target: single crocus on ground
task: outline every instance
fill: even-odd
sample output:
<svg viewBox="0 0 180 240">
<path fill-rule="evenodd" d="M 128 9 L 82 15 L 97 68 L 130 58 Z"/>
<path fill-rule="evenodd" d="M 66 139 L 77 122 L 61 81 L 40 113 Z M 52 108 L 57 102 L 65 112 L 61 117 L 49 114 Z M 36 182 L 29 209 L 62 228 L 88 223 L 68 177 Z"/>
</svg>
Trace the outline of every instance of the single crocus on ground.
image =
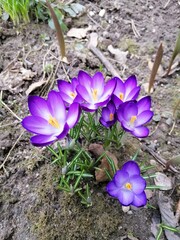
<svg viewBox="0 0 180 240">
<path fill-rule="evenodd" d="M 150 112 L 151 104 L 151 98 L 148 96 L 141 99 L 137 102 L 138 101 L 132 101 L 125 103 L 121 104 L 117 112 L 117 117 L 121 124 L 122 128 L 129 132 L 133 135 L 137 137 L 142 138 L 147 137 L 149 133 L 149 129 L 143 125 L 150 121 L 153 116 L 153 112 L 151 110 Z"/>
<path fill-rule="evenodd" d="M 77 122 L 79 118 L 80 112 L 79 103 L 73 103 L 69 108 L 68 112 L 66 112 L 66 108 L 64 103 L 59 93 L 55 91 L 50 91 L 47 100 L 37 96 L 29 96 L 28 101 L 29 108 L 31 115 L 24 118 L 22 122 L 22 126 L 27 130 L 37 135 L 31 137 L 31 143 L 36 146 L 45 146 L 50 144 L 58 139 L 64 138 L 68 132 L 70 128 L 74 127 Z"/>
<path fill-rule="evenodd" d="M 135 76 L 133 75 L 132 75 L 124 82 L 120 79 L 117 77 L 113 78 L 116 79 L 116 87 L 113 93 L 112 98 L 112 99 L 116 106 L 118 108 L 121 103 L 129 101 L 131 100 L 135 100 L 138 96 L 140 91 L 140 86 L 137 86 L 137 81 Z"/>
<path fill-rule="evenodd" d="M 114 176 L 112 180 L 108 183 L 107 188 L 106 187 L 108 193 L 113 197 L 118 198 L 119 202 L 124 206 L 135 205 L 133 206 L 140 207 L 146 205 L 147 201 L 146 195 L 144 191 L 146 187 L 146 182 L 140 175 L 140 169 L 138 165 L 135 161 L 128 161 L 123 165 L 122 169 L 117 171 Z"/>
<path fill-rule="evenodd" d="M 94 111 L 100 107 L 105 106 L 108 102 L 116 86 L 116 78 L 109 80 L 106 84 L 104 78 L 101 72 L 98 72 L 92 77 L 87 73 L 83 71 L 79 71 L 78 78 L 79 84 L 76 89 L 79 95 L 83 98 L 83 102 L 81 105 L 82 108 L 87 111 Z"/>
<path fill-rule="evenodd" d="M 99 120 L 102 125 L 106 127 L 110 127 L 111 126 L 115 123 L 117 119 L 116 114 L 116 108 L 113 102 L 111 100 L 107 105 L 106 107 L 102 108 L 102 112 L 101 115 L 100 120 Z"/>
<path fill-rule="evenodd" d="M 58 87 L 62 98 L 65 103 L 66 103 L 67 107 L 68 107 L 74 102 L 82 103 L 80 102 L 82 102 L 82 98 L 77 94 L 76 88 L 79 83 L 80 82 L 76 79 L 78 78 L 73 78 L 71 81 L 71 83 L 63 80 L 58 80 Z"/>
</svg>

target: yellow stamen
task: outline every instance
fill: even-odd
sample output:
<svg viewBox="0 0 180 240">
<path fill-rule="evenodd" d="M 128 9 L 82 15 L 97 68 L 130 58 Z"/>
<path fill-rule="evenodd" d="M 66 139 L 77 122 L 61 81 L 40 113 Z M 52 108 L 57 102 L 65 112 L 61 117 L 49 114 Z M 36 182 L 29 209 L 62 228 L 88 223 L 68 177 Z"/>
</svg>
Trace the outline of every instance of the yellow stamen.
<svg viewBox="0 0 180 240">
<path fill-rule="evenodd" d="M 72 92 L 69 94 L 73 99 L 76 97 L 76 93 Z"/>
<path fill-rule="evenodd" d="M 125 94 L 121 93 L 120 92 L 119 97 L 122 101 L 124 97 L 124 95 Z"/>
<path fill-rule="evenodd" d="M 48 122 L 48 123 L 54 127 L 59 129 L 60 128 L 60 124 L 58 122 L 54 117 L 50 116 Z"/>
<path fill-rule="evenodd" d="M 130 120 L 131 125 L 132 124 L 136 121 L 137 117 L 138 116 L 132 116 Z"/>
<path fill-rule="evenodd" d="M 128 190 L 131 190 L 132 189 L 132 185 L 130 183 L 126 183 L 125 186 Z"/>
<path fill-rule="evenodd" d="M 114 120 L 114 114 L 110 113 L 109 118 L 110 121 Z"/>
<path fill-rule="evenodd" d="M 97 89 L 93 89 L 92 92 L 92 96 L 94 101 L 97 101 L 97 97 L 98 91 Z"/>
</svg>

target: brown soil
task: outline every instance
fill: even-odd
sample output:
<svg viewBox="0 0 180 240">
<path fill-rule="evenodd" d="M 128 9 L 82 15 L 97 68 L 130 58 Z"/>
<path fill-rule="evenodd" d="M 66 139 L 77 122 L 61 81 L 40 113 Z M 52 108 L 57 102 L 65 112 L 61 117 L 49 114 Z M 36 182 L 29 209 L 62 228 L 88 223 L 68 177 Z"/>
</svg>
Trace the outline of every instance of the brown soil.
<svg viewBox="0 0 180 240">
<path fill-rule="evenodd" d="M 29 134 L 24 132 L 18 119 L 1 104 L 0 113 L 1 124 L 0 129 L 0 165 L 5 160 L 5 165 L 0 170 L 0 182 L 1 186 L 0 199 L 0 240 L 24 240 L 87 239 L 91 240 L 100 239 L 114 240 L 119 239 L 134 239 L 147 240 L 152 238 L 151 221 L 154 213 L 159 214 L 158 210 L 148 208 L 134 209 L 128 213 L 124 213 L 118 201 L 109 197 L 105 190 L 106 184 L 93 184 L 92 191 L 93 206 L 88 208 L 81 205 L 79 199 L 57 190 L 57 181 L 60 171 L 57 166 L 51 165 L 51 159 L 45 149 L 37 149 L 29 144 Z M 86 6 L 86 13 L 75 19 L 66 18 L 68 28 L 94 26 L 94 31 L 98 33 L 99 41 L 98 47 L 118 70 L 122 79 L 126 79 L 130 74 L 135 74 L 142 85 L 142 95 L 145 95 L 144 84 L 148 82 L 150 72 L 148 61 L 153 61 L 161 41 L 164 47 L 164 53 L 162 65 L 162 71 L 166 71 L 177 38 L 180 19 L 180 6 L 177 0 L 170 1 L 166 9 L 164 1 L 125 1 L 105 1 L 78 1 Z M 87 47 L 87 42 L 90 32 L 88 32 L 87 37 L 81 40 L 66 37 L 67 56 L 70 63 L 69 65 L 58 63 L 58 47 L 54 31 L 45 24 L 38 24 L 32 23 L 27 26 L 22 26 L 18 29 L 13 29 L 10 23 L 1 22 L 0 31 L 0 85 L 3 102 L 21 119 L 28 114 L 26 90 L 34 83 L 42 79 L 49 80 L 48 84 L 34 90 L 32 94 L 45 95 L 49 89 L 56 88 L 56 78 L 67 79 L 66 72 L 70 78 L 76 76 L 80 68 L 94 74 L 102 64 L 99 59 L 90 52 Z M 162 72 L 156 76 L 155 89 L 152 94 L 153 108 L 156 116 L 149 126 L 152 132 L 151 136 L 140 142 L 129 136 L 123 148 L 116 154 L 120 165 L 127 160 L 144 144 L 167 160 L 179 154 L 180 140 L 179 141 L 180 131 L 178 117 L 171 135 L 169 135 L 174 122 L 173 110 L 178 101 L 179 93 L 180 71 L 176 70 L 170 77 L 161 78 Z M 108 45 L 128 52 L 127 61 L 122 65 L 117 62 L 107 49 Z M 175 185 L 171 196 L 175 208 L 178 200 L 178 174 L 168 172 L 168 176 L 174 177 Z M 139 161 L 145 161 L 148 165 L 150 160 L 155 159 L 148 152 L 139 151 Z M 149 203 L 157 207 L 156 193 L 154 194 Z M 132 29 L 132 19 L 140 35 L 136 37 Z M 108 78 L 112 76 L 103 65 L 103 73 Z M 104 17 L 100 17 L 98 13 L 102 9 L 106 10 Z M 91 10 L 95 13 L 91 20 L 87 15 Z M 49 68 L 43 76 L 43 64 Z M 162 166 L 158 162 L 156 171 L 162 170 Z M 24 73 L 24 69 L 30 71 Z M 17 139 L 17 144 L 13 147 Z M 47 159 L 42 158 L 47 155 Z"/>
</svg>

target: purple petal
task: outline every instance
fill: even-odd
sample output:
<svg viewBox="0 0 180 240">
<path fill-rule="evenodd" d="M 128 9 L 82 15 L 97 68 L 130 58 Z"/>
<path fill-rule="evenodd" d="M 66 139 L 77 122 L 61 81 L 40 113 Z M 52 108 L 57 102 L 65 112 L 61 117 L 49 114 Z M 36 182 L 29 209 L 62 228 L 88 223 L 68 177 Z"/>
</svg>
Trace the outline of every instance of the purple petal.
<svg viewBox="0 0 180 240">
<path fill-rule="evenodd" d="M 120 122 L 121 123 L 121 127 L 126 131 L 130 132 L 134 131 L 134 126 L 129 124 L 128 123 L 128 122 L 122 119 Z"/>
<path fill-rule="evenodd" d="M 89 90 L 90 92 L 91 88 L 91 84 L 92 80 L 91 76 L 87 73 L 81 70 L 80 72 L 79 70 L 78 79 L 79 83 L 87 89 L 87 92 Z"/>
<path fill-rule="evenodd" d="M 57 139 L 61 139 L 65 137 L 67 134 L 69 130 L 69 128 L 68 124 L 65 124 L 64 128 L 62 132 L 62 133 L 57 136 L 56 135 Z"/>
<path fill-rule="evenodd" d="M 117 110 L 119 107 L 123 102 L 123 101 L 119 99 L 121 98 L 119 98 L 115 95 L 113 94 L 111 98 L 114 103 L 116 107 Z"/>
<path fill-rule="evenodd" d="M 78 85 L 76 90 L 77 90 L 78 93 L 85 101 L 89 103 L 93 102 L 91 97 L 89 93 L 85 87 L 81 85 Z"/>
<path fill-rule="evenodd" d="M 135 87 L 126 97 L 125 99 L 126 101 L 135 100 L 138 96 L 140 91 L 140 87 Z"/>
<path fill-rule="evenodd" d="M 135 76 L 133 75 L 131 76 L 124 82 L 126 95 L 127 97 L 132 90 L 133 89 L 136 87 L 137 87 L 137 81 Z"/>
<path fill-rule="evenodd" d="M 145 206 L 147 202 L 147 198 L 145 192 L 142 192 L 142 193 L 138 195 L 134 195 L 134 198 L 132 203 L 130 204 L 135 206 L 137 207 L 140 207 Z"/>
<path fill-rule="evenodd" d="M 88 112 L 93 112 L 98 109 L 98 106 L 96 104 L 82 103 L 81 106 L 82 109 Z"/>
<path fill-rule="evenodd" d="M 74 126 L 77 122 L 79 120 L 80 112 L 80 108 L 78 103 L 73 103 L 69 108 L 67 116 L 67 120 L 66 120 L 69 127 L 70 128 L 74 127 Z"/>
<path fill-rule="evenodd" d="M 119 191 L 117 197 L 119 201 L 122 205 L 127 206 L 131 204 L 134 198 L 134 195 L 132 191 L 124 189 L 121 189 L 121 191 Z"/>
<path fill-rule="evenodd" d="M 101 102 L 103 102 L 111 96 L 116 86 L 116 80 L 114 79 L 110 79 L 112 80 L 109 80 L 106 84 L 104 88 L 104 92 L 102 96 L 99 100 Z"/>
<path fill-rule="evenodd" d="M 144 111 L 149 110 L 150 110 L 151 106 L 151 97 L 149 96 L 148 96 L 141 98 L 138 102 L 137 104 L 138 108 L 138 114 L 139 114 Z"/>
<path fill-rule="evenodd" d="M 129 181 L 129 176 L 128 172 L 122 170 L 118 170 L 114 176 L 114 177 L 113 179 L 117 187 L 119 188 L 123 187 L 124 184 Z"/>
<path fill-rule="evenodd" d="M 98 91 L 98 96 L 99 98 L 102 94 L 104 90 L 104 84 L 105 86 L 104 78 L 101 72 L 98 72 L 93 76 L 92 81 L 92 86 L 91 84 L 92 89 L 97 89 Z"/>
<path fill-rule="evenodd" d="M 74 99 L 65 93 L 64 92 L 60 92 L 61 98 L 62 96 L 63 101 L 69 104 L 72 104 L 74 100 Z"/>
<path fill-rule="evenodd" d="M 149 129 L 147 127 L 143 126 L 139 127 L 134 128 L 134 129 L 131 133 L 135 136 L 139 138 L 143 138 L 148 136 L 149 134 Z"/>
<path fill-rule="evenodd" d="M 144 191 L 146 187 L 146 183 L 145 178 L 144 180 L 141 176 L 137 175 L 135 175 L 130 178 L 130 182 L 132 185 L 132 191 L 136 194 L 140 194 Z"/>
<path fill-rule="evenodd" d="M 106 187 L 106 189 L 110 196 L 111 195 L 113 197 L 117 197 L 119 191 L 120 191 L 118 187 L 117 189 L 117 187 L 114 182 L 115 181 L 112 181 L 108 183 Z"/>
<path fill-rule="evenodd" d="M 59 80 L 57 81 L 58 83 L 58 88 L 60 92 L 63 92 L 69 95 L 69 93 L 73 91 L 72 88 L 72 87 L 71 83 L 68 82 L 63 80 Z"/>
<path fill-rule="evenodd" d="M 77 78 L 73 78 L 71 81 L 72 89 L 74 93 L 76 90 L 77 85 L 79 85 L 79 82 Z"/>
<path fill-rule="evenodd" d="M 42 146 L 46 146 L 50 144 L 56 140 L 56 137 L 52 135 L 38 135 L 31 137 L 31 138 L 30 140 L 33 145 L 41 147 Z"/>
<path fill-rule="evenodd" d="M 116 112 L 116 108 L 114 103 L 111 101 L 107 104 L 107 108 L 111 111 L 110 112 L 114 114 Z"/>
<path fill-rule="evenodd" d="M 22 126 L 27 130 L 33 133 L 38 134 L 49 135 L 59 133 L 62 131 L 62 128 L 60 129 L 53 127 L 50 123 L 49 125 L 48 121 L 40 117 L 36 116 L 29 116 L 25 118 L 24 118 L 22 122 Z"/>
<path fill-rule="evenodd" d="M 36 96 L 29 96 L 28 101 L 29 109 L 32 115 L 37 116 L 38 116 L 47 120 L 48 120 L 50 114 L 47 102 L 46 100 L 40 97 Z"/>
<path fill-rule="evenodd" d="M 121 112 L 123 116 L 124 119 L 128 122 L 130 122 L 130 120 L 132 116 L 136 116 L 138 112 L 138 109 L 136 103 L 132 102 L 128 102 L 128 103 L 121 104 L 119 109 L 122 109 Z"/>
<path fill-rule="evenodd" d="M 153 112 L 148 110 L 145 111 L 139 114 L 141 115 L 138 115 L 136 121 L 135 120 L 135 125 L 133 126 L 137 127 L 142 125 L 150 121 L 153 116 Z"/>
<path fill-rule="evenodd" d="M 109 109 L 105 107 L 105 108 L 102 109 L 102 117 L 104 120 L 104 121 L 108 122 L 106 121 L 110 121 L 110 110 Z"/>
<path fill-rule="evenodd" d="M 52 117 L 56 118 L 57 121 L 64 126 L 64 125 L 66 118 L 66 112 L 65 105 L 60 95 L 60 93 L 52 90 L 52 91 L 49 92 L 48 97 L 48 101 L 47 99 L 49 107 Z"/>
<path fill-rule="evenodd" d="M 119 96 L 120 98 L 120 94 L 123 94 L 123 98 L 122 101 L 124 98 L 125 92 L 125 88 L 124 84 L 122 80 L 116 77 L 114 78 L 112 78 L 116 80 L 116 86 L 114 91 L 114 95 L 116 95 L 120 100 Z"/>
<path fill-rule="evenodd" d="M 123 171 L 127 172 L 129 175 L 129 177 L 131 177 L 135 175 L 140 175 L 140 169 L 138 165 L 135 161 L 129 161 L 127 162 L 123 165 L 122 170 Z"/>
</svg>

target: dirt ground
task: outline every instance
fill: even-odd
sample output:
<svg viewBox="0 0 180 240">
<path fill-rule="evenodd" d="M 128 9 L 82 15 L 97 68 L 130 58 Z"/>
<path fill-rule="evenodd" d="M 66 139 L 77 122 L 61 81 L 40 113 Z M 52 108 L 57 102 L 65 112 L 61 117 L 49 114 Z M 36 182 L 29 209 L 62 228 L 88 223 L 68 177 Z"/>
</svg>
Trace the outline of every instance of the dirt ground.
<svg viewBox="0 0 180 240">
<path fill-rule="evenodd" d="M 173 50 L 180 26 L 180 5 L 178 0 L 173 0 L 166 6 L 166 1 L 142 0 L 128 1 L 124 0 L 100 1 L 77 1 L 86 7 L 84 14 L 75 18 L 66 17 L 65 21 L 69 29 L 74 27 L 83 28 L 91 27 L 84 38 L 80 39 L 65 36 L 66 45 L 69 64 L 62 64 L 59 60 L 59 52 L 55 32 L 49 28 L 47 24 L 41 23 L 34 23 L 14 29 L 10 23 L 1 22 L 0 27 L 0 86 L 2 103 L 0 110 L 0 215 L 0 239 L 5 240 L 65 240 L 84 239 L 93 240 L 97 239 L 120 240 L 154 240 L 152 225 L 154 217 L 161 220 L 161 214 L 158 207 L 158 193 L 154 191 L 148 202 L 156 209 L 146 207 L 139 209 L 132 208 L 128 213 L 123 212 L 118 201 L 109 197 L 105 190 L 106 184 L 93 183 L 92 197 L 93 206 L 88 208 L 80 204 L 79 199 L 57 190 L 57 180 L 61 170 L 51 164 L 50 156 L 45 149 L 35 148 L 28 143 L 30 135 L 21 128 L 20 120 L 28 114 L 27 99 L 27 93 L 45 96 L 48 90 L 57 87 L 55 79 L 65 79 L 77 76 L 77 72 L 81 69 L 93 74 L 101 67 L 107 79 L 112 77 L 112 73 L 106 69 L 98 57 L 87 48 L 91 32 L 98 33 L 98 43 L 97 47 L 115 67 L 122 79 L 126 79 L 129 75 L 135 74 L 142 87 L 141 95 L 145 95 L 152 66 L 157 50 L 161 42 L 163 43 L 164 53 L 160 71 L 159 70 L 152 95 L 153 108 L 155 115 L 149 126 L 151 130 L 150 136 L 146 139 L 139 141 L 128 136 L 123 147 L 116 153 L 121 167 L 123 161 L 129 160 L 137 150 L 141 148 L 138 157 L 139 161 L 144 161 L 148 164 L 156 163 L 156 171 L 163 171 L 163 166 L 156 154 L 167 161 L 179 155 L 180 143 L 180 133 L 179 108 L 176 112 L 176 119 L 174 119 L 173 112 L 180 95 L 180 70 L 179 66 L 180 58 L 176 59 L 177 67 L 169 77 L 161 77 L 167 69 Z M 166 175 L 173 180 L 173 188 L 165 193 L 172 203 L 174 213 L 180 196 L 179 165 L 174 165 L 175 171 L 167 171 Z M 117 59 L 108 49 L 109 44 L 123 51 Z M 104 9 L 106 13 L 100 17 L 99 12 Z M 161 239 L 166 239 L 165 234 Z"/>
</svg>

